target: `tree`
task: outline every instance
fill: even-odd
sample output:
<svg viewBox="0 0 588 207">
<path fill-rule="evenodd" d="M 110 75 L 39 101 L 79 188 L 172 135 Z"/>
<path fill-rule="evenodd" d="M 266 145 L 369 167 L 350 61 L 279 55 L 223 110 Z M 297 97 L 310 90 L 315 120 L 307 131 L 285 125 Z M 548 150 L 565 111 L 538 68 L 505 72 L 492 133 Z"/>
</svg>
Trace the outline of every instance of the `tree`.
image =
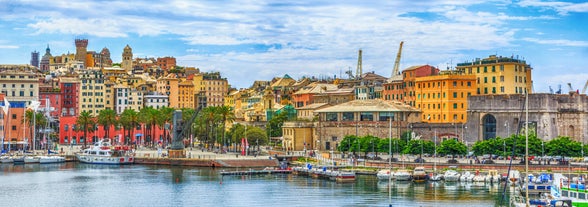
<svg viewBox="0 0 588 207">
<path fill-rule="evenodd" d="M 444 141 L 443 141 L 437 149 L 437 150 L 439 154 L 452 155 L 452 160 L 455 161 L 455 155 L 465 155 L 467 152 L 467 147 L 462 143 L 454 139 L 448 139 Z"/>
<path fill-rule="evenodd" d="M 135 110 L 127 108 L 122 113 L 120 117 L 120 122 L 123 127 L 123 128 L 126 133 L 126 135 L 124 135 L 125 139 L 125 144 L 130 144 L 130 141 L 132 138 L 135 127 L 139 124 L 139 118 L 138 114 Z"/>
<path fill-rule="evenodd" d="M 163 139 L 165 143 L 165 144 L 169 143 L 169 139 L 170 137 L 168 133 L 168 129 L 172 128 L 170 127 L 165 127 L 171 125 L 171 123 L 175 109 L 167 107 L 163 107 L 157 115 L 156 122 L 159 127 L 163 129 Z"/>
<path fill-rule="evenodd" d="M 95 118 L 88 111 L 85 111 L 81 112 L 76 121 L 77 129 L 84 132 L 84 142 L 83 147 L 86 148 L 86 143 L 88 142 L 87 133 L 89 132 L 93 132 L 95 128 Z"/>
<path fill-rule="evenodd" d="M 408 144 L 405 149 L 405 153 L 410 154 L 419 154 L 419 158 L 420 156 L 421 158 L 423 153 L 432 154 L 434 153 L 434 142 L 426 140 L 410 140 Z"/>
<path fill-rule="evenodd" d="M 31 127 L 29 128 L 31 136 L 31 138 L 35 137 L 36 140 L 38 136 L 32 136 L 34 132 L 35 133 L 40 129 L 47 125 L 48 120 L 47 119 L 42 113 L 38 112 L 35 113 L 32 110 L 27 110 L 25 113 L 25 118 L 21 121 L 25 122 L 26 120 L 26 125 Z M 33 149 L 37 148 L 33 145 Z M 33 118 L 33 112 L 34 116 Z"/>
<path fill-rule="evenodd" d="M 144 135 L 146 143 L 147 142 L 148 142 L 153 145 L 154 144 L 155 128 L 156 124 L 157 126 L 157 117 L 159 116 L 160 112 L 160 111 L 155 109 L 151 107 L 143 107 L 139 112 L 139 121 L 145 125 L 143 136 Z"/>
<path fill-rule="evenodd" d="M 249 144 L 249 145 L 253 145 L 254 142 L 257 147 L 258 152 L 259 151 L 259 147 L 260 145 L 264 145 L 268 143 L 268 139 L 267 135 L 264 130 L 258 127 L 248 127 L 246 133 L 247 140 Z"/>
<path fill-rule="evenodd" d="M 116 125 L 118 120 L 117 121 L 117 116 L 115 111 L 111 109 L 104 109 L 99 112 L 97 119 L 97 123 L 104 127 L 105 131 L 105 138 L 111 137 L 110 136 L 110 128 L 112 125 Z"/>
<path fill-rule="evenodd" d="M 562 160 L 566 160 L 563 158 L 568 157 L 581 156 L 581 147 L 582 147 L 580 142 L 572 140 L 568 137 L 558 137 L 546 143 L 545 147 L 549 155 L 554 156 L 561 156 Z"/>
<path fill-rule="evenodd" d="M 268 135 L 269 133 L 270 137 L 278 137 L 282 136 L 282 126 L 284 122 L 288 120 L 288 114 L 284 112 L 279 112 L 281 113 L 277 113 L 268 121 L 267 125 L 266 130 L 268 130 Z"/>
<path fill-rule="evenodd" d="M 232 122 L 235 118 L 234 112 L 232 108 L 227 106 L 220 106 L 216 111 L 219 115 L 221 118 L 223 127 L 222 133 L 223 131 L 222 138 L 222 146 L 225 146 L 226 124 L 226 122 Z"/>
</svg>

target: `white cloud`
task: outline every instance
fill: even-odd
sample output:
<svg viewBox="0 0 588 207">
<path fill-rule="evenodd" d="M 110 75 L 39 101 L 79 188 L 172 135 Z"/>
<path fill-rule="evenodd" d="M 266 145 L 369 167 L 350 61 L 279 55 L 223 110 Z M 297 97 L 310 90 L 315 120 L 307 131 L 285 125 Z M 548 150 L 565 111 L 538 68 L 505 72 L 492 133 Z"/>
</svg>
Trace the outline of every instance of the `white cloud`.
<svg viewBox="0 0 588 207">
<path fill-rule="evenodd" d="M 551 9 L 556 11 L 560 14 L 565 15 L 571 12 L 575 12 L 580 13 L 588 12 L 588 2 L 576 3 L 565 2 L 557 1 L 551 1 L 531 0 L 523 0 L 519 2 L 519 5 L 526 7 L 541 7 L 547 9 Z"/>
<path fill-rule="evenodd" d="M 0 45 L 0 49 L 18 49 L 19 47 L 20 46 L 12 45 Z"/>
<path fill-rule="evenodd" d="M 553 45 L 558 46 L 563 46 L 582 47 L 587 47 L 588 45 L 588 41 L 582 41 L 566 40 L 562 39 L 554 40 L 545 39 L 529 38 L 522 38 L 522 40 L 536 43 L 541 44 Z"/>
</svg>

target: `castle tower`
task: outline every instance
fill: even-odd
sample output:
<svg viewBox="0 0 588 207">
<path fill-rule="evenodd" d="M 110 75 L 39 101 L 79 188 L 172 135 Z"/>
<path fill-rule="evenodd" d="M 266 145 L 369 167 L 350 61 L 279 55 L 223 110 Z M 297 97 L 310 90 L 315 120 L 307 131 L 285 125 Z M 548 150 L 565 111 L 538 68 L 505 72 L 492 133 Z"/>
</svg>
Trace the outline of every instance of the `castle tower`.
<svg viewBox="0 0 588 207">
<path fill-rule="evenodd" d="M 76 52 L 75 56 L 75 60 L 80 61 L 82 61 L 86 66 L 86 59 L 88 40 L 86 39 L 75 39 Z"/>
<path fill-rule="evenodd" d="M 131 71 L 133 67 L 132 64 L 132 60 L 133 56 L 132 52 L 132 48 L 127 44 L 125 48 L 123 50 L 121 67 L 126 71 Z"/>
<path fill-rule="evenodd" d="M 33 51 L 35 52 L 31 52 L 31 60 L 30 65 L 38 68 L 39 67 L 39 63 L 40 59 L 39 61 L 40 53 L 37 51 Z"/>
<path fill-rule="evenodd" d="M 108 48 L 104 47 L 100 53 L 101 60 L 100 61 L 102 67 L 111 67 L 112 65 L 112 61 L 110 56 L 110 52 Z"/>
</svg>

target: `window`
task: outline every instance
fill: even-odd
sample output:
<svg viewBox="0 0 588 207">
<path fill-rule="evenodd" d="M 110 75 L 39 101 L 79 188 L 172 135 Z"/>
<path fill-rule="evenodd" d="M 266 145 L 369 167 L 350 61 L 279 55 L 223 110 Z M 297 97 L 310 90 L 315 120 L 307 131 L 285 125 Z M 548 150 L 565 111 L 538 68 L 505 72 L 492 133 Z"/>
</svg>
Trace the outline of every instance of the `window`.
<svg viewBox="0 0 588 207">
<path fill-rule="evenodd" d="M 16 119 L 17 115 L 16 117 L 16 114 L 12 114 L 12 119 Z"/>
<path fill-rule="evenodd" d="M 457 85 L 457 81 L 453 81 L 453 86 L 456 87 Z"/>
<path fill-rule="evenodd" d="M 373 112 L 361 112 L 360 115 L 360 120 L 363 121 L 373 121 Z"/>
<path fill-rule="evenodd" d="M 484 90 L 484 94 L 488 94 L 488 88 L 485 87 Z"/>
<path fill-rule="evenodd" d="M 487 81 L 487 77 L 484 77 L 484 83 L 485 83 L 489 82 Z"/>
<path fill-rule="evenodd" d="M 342 121 L 353 121 L 354 119 L 354 113 L 352 112 L 343 112 L 342 117 Z"/>
<path fill-rule="evenodd" d="M 12 130 L 16 130 L 16 125 L 13 125 L 12 128 Z"/>
<path fill-rule="evenodd" d="M 495 66 L 493 64 L 492 68 L 492 72 L 497 72 L 495 70 Z"/>
<path fill-rule="evenodd" d="M 487 66 L 484 66 L 484 73 L 488 72 L 487 71 Z"/>
<path fill-rule="evenodd" d="M 496 92 L 496 87 L 492 87 L 492 93 L 495 94 Z"/>
<path fill-rule="evenodd" d="M 504 76 L 500 76 L 500 82 L 504 82 Z"/>
<path fill-rule="evenodd" d="M 453 109 L 457 109 L 458 105 L 459 104 L 455 103 L 453 105 Z"/>
<path fill-rule="evenodd" d="M 64 131 L 68 131 L 69 129 L 69 125 L 65 124 L 67 125 L 64 125 Z"/>
<path fill-rule="evenodd" d="M 453 98 L 457 98 L 457 92 L 453 92 Z"/>
<path fill-rule="evenodd" d="M 503 93 L 505 92 L 505 87 L 503 86 L 500 87 L 500 92 Z"/>
<path fill-rule="evenodd" d="M 496 83 L 496 79 L 493 75 L 492 79 L 492 83 Z"/>
<path fill-rule="evenodd" d="M 331 112 L 327 113 L 326 114 L 326 121 L 337 121 L 337 113 Z"/>
</svg>

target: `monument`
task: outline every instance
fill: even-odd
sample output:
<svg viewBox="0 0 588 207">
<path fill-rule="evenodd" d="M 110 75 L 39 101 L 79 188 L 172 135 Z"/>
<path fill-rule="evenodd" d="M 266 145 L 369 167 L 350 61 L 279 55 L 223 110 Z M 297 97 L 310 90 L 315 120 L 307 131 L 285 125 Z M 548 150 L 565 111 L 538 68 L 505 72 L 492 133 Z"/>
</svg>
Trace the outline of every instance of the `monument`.
<svg viewBox="0 0 588 207">
<path fill-rule="evenodd" d="M 186 158 L 186 153 L 184 149 L 184 144 L 182 136 L 183 127 L 182 120 L 182 111 L 180 110 L 176 110 L 173 114 L 172 123 L 173 125 L 172 143 L 171 147 L 168 153 L 170 158 Z"/>
</svg>

